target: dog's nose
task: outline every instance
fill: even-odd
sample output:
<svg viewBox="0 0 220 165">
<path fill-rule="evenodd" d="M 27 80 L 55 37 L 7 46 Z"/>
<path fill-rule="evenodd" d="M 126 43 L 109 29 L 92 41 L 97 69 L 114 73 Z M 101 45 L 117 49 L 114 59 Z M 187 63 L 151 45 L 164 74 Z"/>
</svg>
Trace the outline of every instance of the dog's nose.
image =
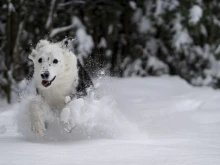
<svg viewBox="0 0 220 165">
<path fill-rule="evenodd" d="M 42 73 L 41 74 L 42 79 L 48 79 L 49 75 L 49 73 L 50 72 L 46 71 Z"/>
</svg>

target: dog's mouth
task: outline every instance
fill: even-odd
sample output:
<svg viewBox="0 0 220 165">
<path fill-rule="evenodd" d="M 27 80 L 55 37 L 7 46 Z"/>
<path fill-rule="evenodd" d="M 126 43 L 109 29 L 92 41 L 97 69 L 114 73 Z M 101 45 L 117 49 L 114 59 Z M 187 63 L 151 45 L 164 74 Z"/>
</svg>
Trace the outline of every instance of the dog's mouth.
<svg viewBox="0 0 220 165">
<path fill-rule="evenodd" d="M 43 80 L 42 80 L 41 84 L 45 87 L 49 87 L 55 79 L 56 77 L 55 75 L 54 77 L 51 81 Z"/>
</svg>

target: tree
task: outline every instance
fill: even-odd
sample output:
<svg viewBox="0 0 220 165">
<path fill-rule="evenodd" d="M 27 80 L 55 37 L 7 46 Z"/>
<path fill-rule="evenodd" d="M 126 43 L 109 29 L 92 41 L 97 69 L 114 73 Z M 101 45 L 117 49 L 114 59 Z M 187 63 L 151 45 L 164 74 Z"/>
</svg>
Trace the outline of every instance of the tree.
<svg viewBox="0 0 220 165">
<path fill-rule="evenodd" d="M 33 71 L 32 63 L 27 58 L 32 48 L 39 40 L 44 38 L 53 41 L 60 41 L 67 37 L 72 37 L 73 41 L 70 49 L 75 52 L 82 64 L 94 75 L 100 70 L 104 70 L 112 76 L 140 76 L 144 77 L 150 75 L 157 76 L 165 74 L 176 75 L 181 77 L 191 84 L 199 86 L 206 85 L 216 88 L 220 88 L 220 65 L 219 61 L 220 55 L 219 37 L 220 17 L 219 11 L 220 7 L 220 3 L 216 0 L 207 1 L 205 0 L 187 1 L 183 0 L 116 0 L 59 0 L 43 1 L 9 0 L 0 3 L 0 95 L 7 98 L 10 103 L 12 91 L 18 92 L 19 82 L 26 77 L 29 77 Z"/>
</svg>

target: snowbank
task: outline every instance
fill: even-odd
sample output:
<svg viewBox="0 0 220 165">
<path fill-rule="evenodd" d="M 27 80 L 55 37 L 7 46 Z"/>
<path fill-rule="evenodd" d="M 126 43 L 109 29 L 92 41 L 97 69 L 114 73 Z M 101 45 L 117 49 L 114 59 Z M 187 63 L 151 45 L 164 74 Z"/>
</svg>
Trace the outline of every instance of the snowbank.
<svg viewBox="0 0 220 165">
<path fill-rule="evenodd" d="M 220 97 L 220 92 L 209 88 L 196 88 L 189 85 L 184 81 L 177 77 L 167 77 L 129 78 L 119 79 L 107 78 L 101 80 L 99 90 L 95 93 L 102 97 L 93 99 L 89 98 L 84 98 L 87 104 L 81 114 L 79 127 L 70 134 L 62 133 L 63 129 L 55 126 L 48 131 L 47 139 L 51 138 L 54 140 L 39 141 L 29 135 L 30 131 L 30 125 L 25 117 L 27 114 L 27 107 L 28 99 L 19 104 L 5 107 L 7 110 L 0 112 L 0 146 L 1 150 L 0 159 L 0 164 L 21 165 L 38 164 L 45 165 L 76 164 L 98 164 L 130 165 L 135 164 L 162 165 L 178 164 L 197 165 L 213 165 L 220 164 L 220 128 L 220 107 L 219 103 Z M 22 125 L 17 126 L 26 130 L 21 137 L 19 136 L 16 129 L 17 124 L 13 118 L 16 111 L 18 111 L 22 118 L 18 118 Z"/>
</svg>

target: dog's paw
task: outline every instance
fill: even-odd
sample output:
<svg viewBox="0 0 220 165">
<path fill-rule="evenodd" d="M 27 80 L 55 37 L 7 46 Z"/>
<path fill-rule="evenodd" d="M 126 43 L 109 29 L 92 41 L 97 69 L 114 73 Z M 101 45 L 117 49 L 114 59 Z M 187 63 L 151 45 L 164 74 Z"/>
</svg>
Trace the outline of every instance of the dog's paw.
<svg viewBox="0 0 220 165">
<path fill-rule="evenodd" d="M 66 107 L 62 109 L 60 116 L 61 120 L 64 124 L 68 122 L 70 118 L 70 112 L 71 114 L 70 109 L 70 107 Z"/>
<path fill-rule="evenodd" d="M 78 111 L 82 109 L 84 105 L 85 104 L 83 99 L 81 98 L 77 99 L 74 99 L 72 102 L 72 106 L 75 108 L 73 109 L 77 111 L 78 109 Z"/>
<path fill-rule="evenodd" d="M 32 129 L 31 127 L 32 130 L 36 135 L 41 137 L 44 136 L 44 132 L 46 131 L 45 124 L 44 123 L 39 121 L 35 121 L 32 125 Z"/>
<path fill-rule="evenodd" d="M 75 123 L 73 122 L 71 118 L 71 114 L 70 107 L 65 107 L 61 112 L 60 116 L 61 120 L 62 124 L 63 122 L 64 128 L 65 131 L 70 133 L 73 128 L 75 127 Z"/>
<path fill-rule="evenodd" d="M 66 123 L 64 123 L 64 130 L 69 133 L 76 127 L 76 124 L 71 120 L 70 120 Z"/>
<path fill-rule="evenodd" d="M 71 102 L 71 97 L 70 96 L 66 96 L 65 99 L 65 103 L 67 104 Z"/>
</svg>

